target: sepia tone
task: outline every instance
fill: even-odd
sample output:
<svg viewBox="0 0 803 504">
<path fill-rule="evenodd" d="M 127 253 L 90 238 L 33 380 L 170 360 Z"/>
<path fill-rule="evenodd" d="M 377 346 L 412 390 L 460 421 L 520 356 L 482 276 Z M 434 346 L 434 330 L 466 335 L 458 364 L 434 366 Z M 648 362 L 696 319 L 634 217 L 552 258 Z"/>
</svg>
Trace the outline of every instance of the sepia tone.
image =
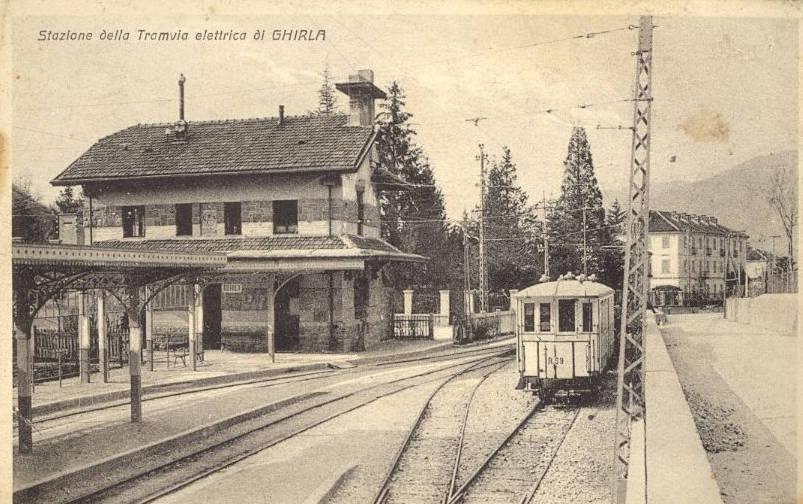
<svg viewBox="0 0 803 504">
<path fill-rule="evenodd" d="M 796 502 L 797 490 L 799 5 L 782 3 L 706 6 L 692 2 L 666 7 L 474 1 L 426 4 L 412 2 L 179 4 L 169 13 L 152 1 L 142 10 L 90 1 L 79 11 L 66 4 L 3 3 L 3 152 L 7 282 L 6 397 L 10 407 L 5 497 L 14 502 L 534 503 L 589 502 Z"/>
</svg>

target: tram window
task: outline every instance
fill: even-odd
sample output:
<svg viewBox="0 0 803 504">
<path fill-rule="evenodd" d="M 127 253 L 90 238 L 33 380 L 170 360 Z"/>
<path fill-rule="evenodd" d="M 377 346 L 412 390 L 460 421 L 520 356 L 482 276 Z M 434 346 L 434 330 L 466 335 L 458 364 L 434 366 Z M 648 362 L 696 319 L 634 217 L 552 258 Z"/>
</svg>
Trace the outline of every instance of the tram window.
<svg viewBox="0 0 803 504">
<path fill-rule="evenodd" d="M 534 332 L 534 309 L 535 303 L 524 303 L 524 332 Z"/>
<path fill-rule="evenodd" d="M 551 329 L 551 303 L 540 303 L 540 313 L 539 324 L 541 332 L 549 332 Z"/>
<path fill-rule="evenodd" d="M 559 325 L 558 332 L 575 332 L 575 300 L 559 300 Z"/>
<path fill-rule="evenodd" d="M 583 305 L 582 318 L 583 328 L 583 332 L 592 332 L 592 304 L 589 302 L 584 302 Z"/>
<path fill-rule="evenodd" d="M 123 206 L 122 212 L 123 237 L 145 237 L 145 206 Z"/>
</svg>

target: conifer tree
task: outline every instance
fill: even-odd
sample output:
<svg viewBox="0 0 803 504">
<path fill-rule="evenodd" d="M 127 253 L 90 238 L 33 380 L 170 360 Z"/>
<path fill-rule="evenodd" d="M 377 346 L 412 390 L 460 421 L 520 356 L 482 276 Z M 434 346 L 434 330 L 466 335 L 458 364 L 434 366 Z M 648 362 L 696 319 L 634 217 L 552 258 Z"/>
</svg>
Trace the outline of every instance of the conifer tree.
<svg viewBox="0 0 803 504">
<path fill-rule="evenodd" d="M 591 152 L 585 130 L 581 127 L 574 127 L 572 132 L 564 165 L 564 172 L 560 197 L 555 201 L 551 211 L 548 215 L 548 232 L 550 240 L 550 269 L 553 277 L 570 271 L 576 274 L 583 272 L 583 246 L 584 230 L 583 215 L 585 211 L 585 239 L 588 261 L 588 274 L 595 273 L 599 278 L 603 272 L 603 265 L 601 261 L 601 246 L 606 243 L 605 211 L 602 205 L 602 195 L 595 177 Z"/>
<path fill-rule="evenodd" d="M 318 106 L 317 113 L 320 115 L 328 115 L 334 113 L 336 110 L 337 97 L 335 91 L 331 78 L 328 63 L 321 75 L 322 78 L 322 82 L 318 92 Z"/>
<path fill-rule="evenodd" d="M 82 194 L 76 197 L 72 186 L 66 186 L 60 191 L 55 203 L 55 204 L 60 214 L 77 214 L 82 212 L 84 202 Z"/>
<path fill-rule="evenodd" d="M 516 167 L 509 148 L 504 145 L 501 159 L 494 162 L 488 173 L 487 189 L 485 200 L 485 219 L 486 253 L 489 275 L 489 289 L 496 293 L 513 288 L 517 288 L 533 283 L 537 280 L 539 269 L 535 228 L 533 227 L 534 219 L 530 219 L 532 212 L 528 205 L 528 197 L 518 184 Z"/>
<path fill-rule="evenodd" d="M 381 165 L 408 184 L 404 186 L 381 192 L 380 198 L 380 212 L 382 219 L 382 237 L 401 250 L 430 257 L 429 263 L 409 265 L 391 265 L 389 275 L 397 288 L 413 287 L 435 289 L 446 288 L 462 278 L 456 269 L 453 259 L 462 255 L 449 249 L 462 241 L 461 237 L 451 236 L 453 230 L 449 229 L 445 222 L 446 217 L 442 194 L 436 183 L 432 168 L 421 148 L 414 141 L 415 131 L 408 125 L 412 115 L 405 110 L 405 96 L 403 90 L 397 82 L 393 82 L 381 107 L 382 111 L 377 118 L 378 125 L 377 146 Z"/>
</svg>

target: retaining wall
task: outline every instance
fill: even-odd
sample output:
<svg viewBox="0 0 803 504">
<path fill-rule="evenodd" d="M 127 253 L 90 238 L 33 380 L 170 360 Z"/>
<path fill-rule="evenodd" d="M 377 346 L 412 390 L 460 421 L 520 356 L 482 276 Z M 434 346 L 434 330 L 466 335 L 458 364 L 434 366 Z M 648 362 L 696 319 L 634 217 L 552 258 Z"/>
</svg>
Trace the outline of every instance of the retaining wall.
<svg viewBox="0 0 803 504">
<path fill-rule="evenodd" d="M 638 455 L 634 458 L 632 453 L 645 450 L 642 440 L 646 438 L 646 501 L 652 504 L 675 504 L 679 502 L 694 502 L 700 504 L 722 504 L 720 494 L 677 375 L 667 351 L 659 328 L 652 313 L 647 312 L 646 350 L 646 437 L 632 436 L 631 459 L 639 460 Z M 628 504 L 645 502 L 644 481 L 644 471 L 631 469 L 631 476 L 636 476 L 628 481 Z"/>
<path fill-rule="evenodd" d="M 794 334 L 797 330 L 798 299 L 796 294 L 764 294 L 754 298 L 727 298 L 726 303 L 726 318 L 740 323 L 747 324 L 761 328 Z"/>
</svg>

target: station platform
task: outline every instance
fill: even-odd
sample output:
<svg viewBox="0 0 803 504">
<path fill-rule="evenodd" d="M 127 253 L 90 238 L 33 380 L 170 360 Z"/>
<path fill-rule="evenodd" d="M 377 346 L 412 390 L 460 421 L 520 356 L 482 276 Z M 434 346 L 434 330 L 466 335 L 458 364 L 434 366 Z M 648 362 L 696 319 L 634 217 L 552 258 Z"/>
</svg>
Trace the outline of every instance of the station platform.
<svg viewBox="0 0 803 504">
<path fill-rule="evenodd" d="M 228 435 L 260 416 L 293 404 L 299 395 L 315 395 L 302 383 L 291 390 L 281 391 L 277 388 L 239 387 L 239 382 L 286 373 L 355 367 L 433 356 L 465 353 L 484 348 L 511 345 L 514 339 L 507 337 L 481 343 L 462 346 L 430 341 L 388 341 L 367 351 L 353 354 L 315 354 L 281 353 L 276 355 L 276 363 L 271 363 L 267 354 L 243 354 L 220 351 L 208 351 L 203 364 L 194 373 L 189 366 L 167 367 L 164 361 L 152 373 L 143 368 L 143 398 L 177 390 L 190 390 L 212 384 L 234 383 L 235 388 L 223 389 L 200 399 L 178 397 L 168 405 L 150 407 L 147 402 L 143 403 L 143 422 L 129 423 L 127 406 L 85 415 L 83 420 L 60 419 L 50 430 L 34 430 L 33 454 L 21 455 L 15 452 L 13 463 L 14 502 L 38 502 L 41 492 L 57 489 L 55 497 L 48 493 L 48 502 L 69 501 L 69 494 L 59 495 L 60 490 L 90 484 L 96 475 L 164 453 L 176 454 L 198 440 L 220 435 Z M 98 374 L 92 374 L 92 383 L 80 384 L 77 378 L 65 380 L 60 389 L 57 381 L 38 385 L 34 393 L 34 420 L 50 418 L 115 401 L 124 405 L 129 393 L 127 368 L 114 370 L 108 383 L 102 383 Z"/>
</svg>

